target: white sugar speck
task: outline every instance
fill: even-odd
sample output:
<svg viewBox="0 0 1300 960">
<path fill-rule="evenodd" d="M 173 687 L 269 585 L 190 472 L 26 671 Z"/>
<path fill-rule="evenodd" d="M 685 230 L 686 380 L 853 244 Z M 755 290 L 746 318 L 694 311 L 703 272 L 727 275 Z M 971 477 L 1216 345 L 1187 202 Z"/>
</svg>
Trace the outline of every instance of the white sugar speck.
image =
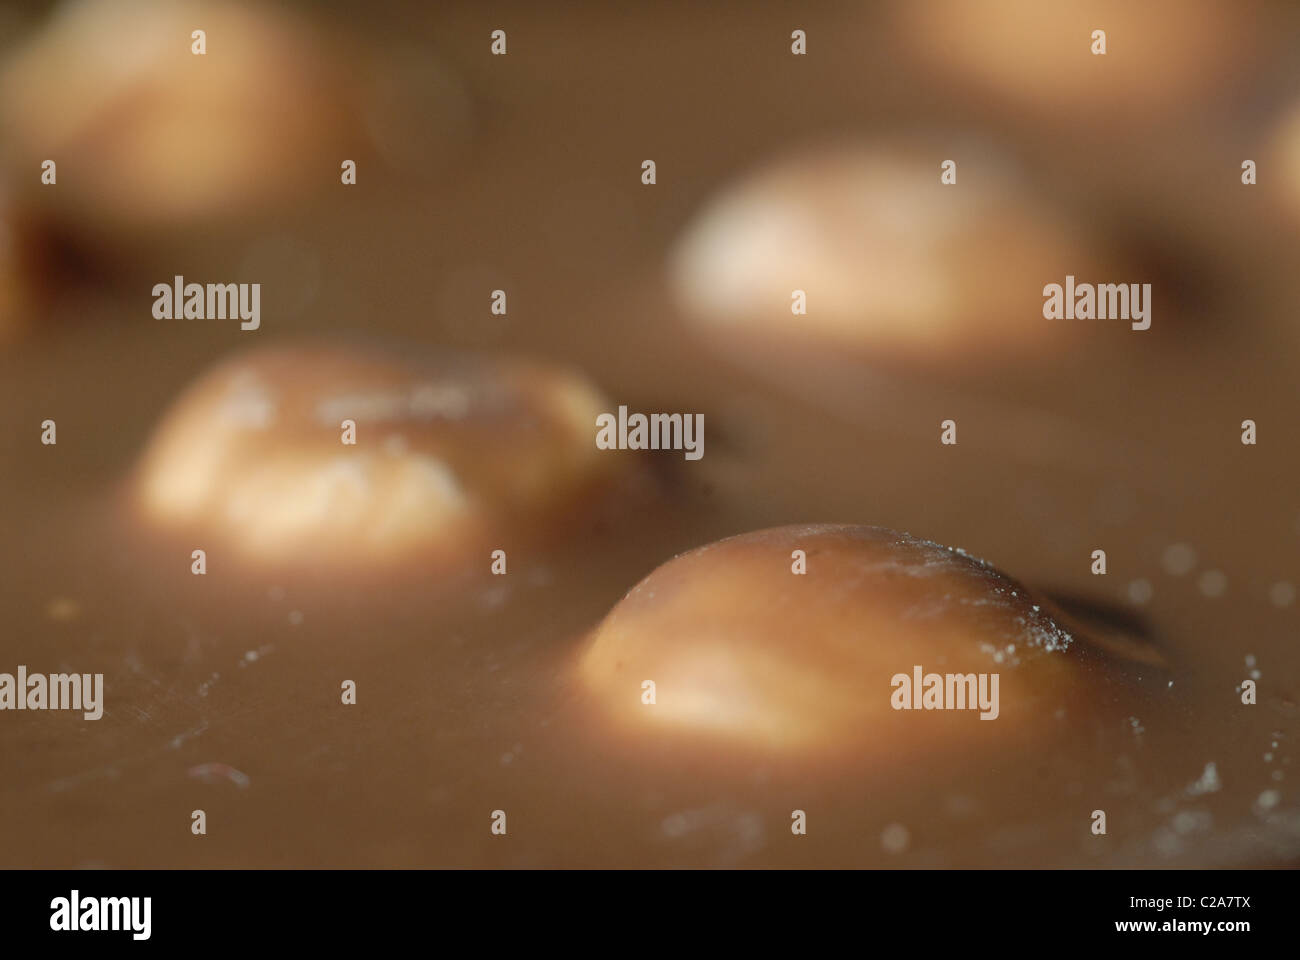
<svg viewBox="0 0 1300 960">
<path fill-rule="evenodd" d="M 1198 587 L 1201 593 L 1207 597 L 1216 598 L 1222 595 L 1226 591 L 1227 583 L 1227 577 L 1219 570 L 1208 570 L 1203 573 L 1198 580 Z"/>
<path fill-rule="evenodd" d="M 1167 857 L 1175 856 L 1182 851 L 1182 843 L 1178 836 L 1171 830 L 1162 828 L 1154 834 L 1153 841 L 1159 853 Z"/>
<path fill-rule="evenodd" d="M 1184 835 L 1189 833 L 1206 830 L 1212 825 L 1211 815 L 1202 811 L 1186 811 L 1181 811 L 1173 818 L 1172 825 L 1176 833 Z"/>
<path fill-rule="evenodd" d="M 1192 547 L 1184 543 L 1175 543 L 1165 549 L 1162 556 L 1162 566 L 1167 573 L 1174 576 L 1183 576 L 1191 572 L 1196 563 L 1196 553 Z"/>
<path fill-rule="evenodd" d="M 1201 776 L 1197 781 L 1188 786 L 1187 792 L 1193 796 L 1216 792 L 1222 787 L 1215 762 L 1207 763 Z"/>
<path fill-rule="evenodd" d="M 1128 596 L 1131 602 L 1137 605 L 1145 605 L 1150 601 L 1153 595 L 1153 588 L 1149 580 L 1143 579 L 1138 579 L 1129 583 L 1127 588 Z"/>
<path fill-rule="evenodd" d="M 900 824 L 894 823 L 885 827 L 881 835 L 881 843 L 884 850 L 889 853 L 896 854 L 901 853 L 907 849 L 910 841 L 910 834 L 906 827 Z"/>
</svg>

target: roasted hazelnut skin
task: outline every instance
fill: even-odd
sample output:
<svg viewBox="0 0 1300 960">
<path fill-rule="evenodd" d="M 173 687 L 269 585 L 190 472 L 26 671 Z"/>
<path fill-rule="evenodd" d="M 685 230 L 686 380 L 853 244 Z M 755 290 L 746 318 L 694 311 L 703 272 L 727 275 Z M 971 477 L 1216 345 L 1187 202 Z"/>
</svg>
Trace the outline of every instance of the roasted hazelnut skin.
<svg viewBox="0 0 1300 960">
<path fill-rule="evenodd" d="M 994 366 L 1005 366 L 1034 351 L 1062 344 L 1073 332 L 1042 318 L 1042 285 L 1055 277 L 1090 269 L 1084 241 L 1068 223 L 1024 189 L 1009 159 L 978 145 L 965 149 L 921 139 L 831 142 L 778 157 L 720 190 L 688 225 L 669 258 L 668 281 L 676 302 L 696 333 L 726 350 L 768 347 L 783 352 L 793 347 L 881 363 L 944 367 L 966 365 L 975 354 Z M 959 178 L 955 186 L 941 182 L 942 162 L 955 157 Z"/>
<path fill-rule="evenodd" d="M 452 354 L 420 359 L 352 345 L 306 344 L 255 349 L 220 363 L 175 402 L 156 431 L 132 482 L 132 504 L 149 526 L 221 545 L 252 565 L 341 567 L 414 563 L 437 567 L 478 566 L 484 545 L 550 529 L 552 520 L 606 484 L 622 461 L 601 454 L 594 444 L 595 416 L 607 407 L 598 391 L 578 375 L 540 363 Z"/>
<path fill-rule="evenodd" d="M 851 753 L 884 761 L 912 750 L 994 749 L 1039 740 L 1068 712 L 1105 710 L 1110 660 L 1124 659 L 1119 652 L 1066 629 L 1041 599 L 988 564 L 959 550 L 875 526 L 813 525 L 774 528 L 732 537 L 687 552 L 665 563 L 627 593 L 589 638 L 577 666 L 583 684 L 612 730 L 634 742 L 675 740 L 783 755 Z M 983 723 L 978 711 L 895 709 L 893 677 L 912 674 L 918 666 L 925 674 L 999 674 L 999 710 Z M 646 680 L 654 683 L 654 703 L 645 702 Z M 795 572 L 801 550 L 807 572 Z"/>
</svg>

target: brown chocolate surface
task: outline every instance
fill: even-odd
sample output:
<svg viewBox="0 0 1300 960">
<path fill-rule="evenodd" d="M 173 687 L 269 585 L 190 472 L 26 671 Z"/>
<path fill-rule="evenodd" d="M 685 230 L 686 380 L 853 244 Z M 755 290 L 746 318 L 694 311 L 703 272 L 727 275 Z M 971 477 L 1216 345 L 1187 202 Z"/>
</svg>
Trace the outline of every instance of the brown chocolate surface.
<svg viewBox="0 0 1300 960">
<path fill-rule="evenodd" d="M 1300 860 L 1297 607 L 1277 585 L 1300 583 L 1293 285 L 1300 238 L 1287 190 L 1300 171 L 1262 167 L 1258 186 L 1241 185 L 1240 161 L 1263 158 L 1300 85 L 1294 59 L 1243 53 L 1234 81 L 1173 112 L 1033 111 L 925 68 L 891 16 L 845 3 L 802 16 L 811 55 L 791 58 L 787 15 L 677 3 L 633 14 L 593 3 L 558 12 L 379 4 L 372 20 L 345 33 L 356 56 L 413 49 L 431 73 L 402 74 L 416 106 L 454 74 L 470 100 L 468 142 L 459 118 L 425 166 L 380 150 L 351 188 L 337 185 L 338 156 L 292 156 L 334 184 L 286 212 L 166 225 L 45 220 L 62 260 L 36 285 L 52 292 L 0 353 L 0 522 L 6 547 L 0 578 L 0 670 L 104 672 L 106 705 L 98 722 L 67 712 L 0 712 L 0 862 L 7 866 L 1264 866 Z M 886 526 L 982 556 L 1039 594 L 1064 599 L 1099 634 L 1116 607 L 1169 664 L 1165 689 L 1078 698 L 1067 729 L 1025 749 L 926 750 L 922 737 L 882 762 L 878 754 L 761 756 L 716 745 L 704 751 L 619 734 L 576 670 L 593 630 L 633 585 L 677 553 L 765 526 L 826 522 Z M 503 578 L 477 546 L 456 569 L 416 555 L 398 571 L 288 569 L 269 577 L 212 548 L 205 577 L 190 575 L 190 545 L 159 536 L 132 508 L 132 480 L 153 432 L 185 389 L 228 355 L 304 338 L 367 340 L 394 351 L 467 348 L 576 366 L 617 406 L 705 414 L 706 454 L 604 452 L 634 478 L 511 556 Z M 1019 157 L 1026 184 L 1114 264 L 1102 281 L 1153 283 L 1153 327 L 1139 334 L 1118 320 L 1077 320 L 1006 365 L 946 356 L 872 359 L 795 337 L 783 343 L 704 337 L 673 299 L 665 266 L 684 229 L 718 192 L 795 145 L 898 135 L 912 129 L 987 139 Z M 262 328 L 245 333 L 234 320 L 154 320 L 149 288 L 178 274 L 197 281 L 263 283 Z M 1271 35 L 1295 35 L 1294 11 L 1258 4 Z M 958 156 L 960 190 L 979 190 L 978 166 Z M 488 55 L 489 32 L 509 30 L 509 56 Z M 1258 705 L 1243 707 L 1237 686 L 1257 672 Z M 510 292 L 506 317 L 488 313 L 493 288 Z M 790 835 L 791 810 L 809 811 L 809 835 Z M 958 421 L 958 445 L 939 444 L 939 422 Z M 1108 836 L 1090 834 L 1090 811 L 1107 810 Z M 208 835 L 190 835 L 191 810 L 207 811 Z M 39 443 L 43 419 L 58 421 L 58 445 Z M 507 837 L 488 832 L 494 809 L 509 814 Z M 1239 442 L 1245 418 L 1258 423 L 1258 445 Z M 339 704 L 342 681 L 356 681 L 357 705 Z M 645 158 L 659 164 L 653 188 L 638 179 Z M 1090 554 L 1105 549 L 1108 574 L 1092 576 Z M 411 128 L 427 134 L 429 117 L 414 107 Z M 888 698 L 887 676 L 862 695 Z M 899 824 L 908 842 L 881 842 Z M 1043 285 L 1077 269 L 1063 262 Z"/>
</svg>

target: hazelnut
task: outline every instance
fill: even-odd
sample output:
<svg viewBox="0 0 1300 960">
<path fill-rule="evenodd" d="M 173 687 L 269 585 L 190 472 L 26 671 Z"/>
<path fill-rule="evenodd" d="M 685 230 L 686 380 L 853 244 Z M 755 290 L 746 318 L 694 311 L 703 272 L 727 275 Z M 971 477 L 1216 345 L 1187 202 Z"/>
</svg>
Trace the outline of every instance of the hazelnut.
<svg viewBox="0 0 1300 960">
<path fill-rule="evenodd" d="M 231 2 L 205 3 L 200 9 L 163 0 L 92 0 L 60 6 L 44 30 L 18 50 L 0 78 L 0 127 L 19 183 L 36 183 L 43 160 L 58 163 L 58 189 L 53 198 L 39 195 L 78 222 L 161 224 L 246 211 L 297 193 L 314 179 L 303 165 L 318 163 L 354 140 L 355 119 L 348 116 L 345 82 L 329 63 L 311 26 L 289 15 Z M 192 32 L 206 32 L 206 54 L 192 53 Z M 337 177 L 337 160 L 318 178 Z"/>
<path fill-rule="evenodd" d="M 144 456 L 134 488 L 140 511 L 154 524 L 220 540 L 249 560 L 314 565 L 431 559 L 449 565 L 486 542 L 539 528 L 600 484 L 617 461 L 602 455 L 593 442 L 595 417 L 604 407 L 600 394 L 582 378 L 539 364 L 446 354 L 426 363 L 351 346 L 269 347 L 225 361 L 191 387 L 168 412 Z"/>
<path fill-rule="evenodd" d="M 733 342 L 739 330 L 751 341 L 790 345 L 816 343 L 824 349 L 873 358 L 890 356 L 967 359 L 973 353 L 1005 360 L 1061 334 L 1063 327 L 1043 319 L 1043 285 L 1082 268 L 1079 247 L 1066 227 L 1033 203 L 999 161 L 980 151 L 975 162 L 959 165 L 960 187 L 940 182 L 944 149 L 886 142 L 828 147 L 784 158 L 726 190 L 697 217 L 675 249 L 670 266 L 672 287 L 681 306 L 706 336 Z M 795 291 L 804 292 L 806 313 L 796 313 Z"/>
<path fill-rule="evenodd" d="M 879 527 L 820 525 L 775 528 L 724 539 L 680 555 L 655 570 L 624 597 L 596 629 L 580 660 L 579 675 L 602 713 L 625 734 L 658 741 L 668 737 L 786 755 L 856 754 L 879 759 L 919 750 L 993 749 L 1044 736 L 1067 712 L 1074 724 L 1076 704 L 1095 711 L 1108 701 L 1098 691 L 1113 677 L 1106 664 L 1120 660 L 1121 645 L 1096 643 L 1066 627 L 1044 602 L 987 563 L 952 548 Z M 994 702 L 922 709 L 916 674 L 973 677 L 976 685 L 952 684 L 970 699 L 990 693 Z M 794 551 L 802 551 L 805 573 L 798 573 Z M 1130 661 L 1148 665 L 1151 659 L 1137 654 Z"/>
<path fill-rule="evenodd" d="M 1164 0 L 1134 3 L 1123 0 L 1095 0 L 1090 4 L 1044 3 L 1039 0 L 993 0 L 974 4 L 958 0 L 927 0 L 923 3 L 901 2 L 894 9 L 904 37 L 933 70 L 959 84 L 972 82 L 1011 101 L 1046 111 L 1057 110 L 1062 122 L 1071 123 L 1076 109 L 1105 110 L 1110 117 L 1125 114 L 1149 123 L 1151 111 L 1196 103 L 1198 96 L 1220 82 L 1229 68 L 1241 59 L 1249 33 L 1243 22 L 1251 19 L 1228 5 Z M 1093 53 L 1096 29 L 1106 32 L 1106 54 Z M 1251 49 L 1258 51 L 1258 39 L 1251 41 Z"/>
</svg>

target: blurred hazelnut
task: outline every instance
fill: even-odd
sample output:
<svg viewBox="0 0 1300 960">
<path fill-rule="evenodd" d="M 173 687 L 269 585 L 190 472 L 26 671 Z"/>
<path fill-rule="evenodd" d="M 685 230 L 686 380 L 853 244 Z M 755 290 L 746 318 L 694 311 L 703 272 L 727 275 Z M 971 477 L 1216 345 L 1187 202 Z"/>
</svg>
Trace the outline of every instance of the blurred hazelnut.
<svg viewBox="0 0 1300 960">
<path fill-rule="evenodd" d="M 355 143 L 345 72 L 331 63 L 316 32 L 306 22 L 264 6 L 222 2 L 192 5 L 160 0 L 88 0 L 60 5 L 45 29 L 18 51 L 0 77 L 0 126 L 16 183 L 38 183 L 42 160 L 58 162 L 58 193 L 40 195 L 70 217 L 132 223 L 166 223 L 234 214 L 300 194 L 305 186 L 337 179 L 342 145 Z M 206 31 L 206 54 L 191 53 L 193 30 Z"/>
<path fill-rule="evenodd" d="M 1043 285 L 1086 268 L 1071 232 L 1032 201 L 1004 164 L 982 151 L 959 157 L 957 186 L 944 185 L 940 178 L 944 149 L 904 143 L 829 146 L 782 159 L 726 190 L 700 213 L 676 247 L 670 265 L 670 281 L 680 304 L 706 334 L 719 338 L 814 344 L 860 356 L 964 360 L 977 353 L 996 361 L 1010 358 L 1062 335 L 1063 327 L 1043 320 Z M 806 314 L 795 313 L 795 290 L 806 295 Z"/>
<path fill-rule="evenodd" d="M 1149 120 L 1151 110 L 1191 103 L 1216 85 L 1241 55 L 1249 14 L 1233 5 L 1182 0 L 1095 0 L 1086 4 L 1043 2 L 1039 0 L 987 0 L 975 4 L 961 0 L 903 1 L 894 7 L 903 35 L 934 70 L 958 83 L 973 81 L 1013 102 L 1045 109 L 1093 108 Z M 1096 29 L 1106 33 L 1106 54 L 1092 53 Z M 1071 115 L 1062 114 L 1060 120 L 1071 123 Z"/>
<path fill-rule="evenodd" d="M 481 544 L 542 529 L 601 484 L 617 460 L 602 456 L 593 443 L 595 418 L 605 407 L 599 394 L 582 378 L 535 363 L 444 355 L 428 363 L 348 346 L 269 347 L 226 361 L 198 381 L 171 407 L 145 454 L 134 488 L 142 515 L 157 526 L 219 541 L 250 561 L 311 566 L 409 560 L 475 567 Z M 355 426 L 351 445 L 344 420 Z"/>
</svg>

